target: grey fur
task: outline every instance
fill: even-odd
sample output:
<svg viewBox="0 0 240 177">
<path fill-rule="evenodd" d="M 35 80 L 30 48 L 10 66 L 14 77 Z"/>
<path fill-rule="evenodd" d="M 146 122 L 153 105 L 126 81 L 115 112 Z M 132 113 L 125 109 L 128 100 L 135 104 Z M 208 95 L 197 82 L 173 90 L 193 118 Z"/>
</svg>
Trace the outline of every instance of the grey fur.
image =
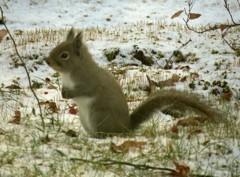
<svg viewBox="0 0 240 177">
<path fill-rule="evenodd" d="M 101 68 L 97 66 L 82 39 L 82 33 L 80 33 L 75 37 L 74 31 L 72 28 L 67 35 L 67 40 L 58 45 L 51 51 L 47 61 L 50 67 L 61 73 L 62 77 L 69 76 L 63 79 L 63 83 L 62 94 L 63 98 L 76 100 L 78 106 L 84 105 L 89 112 L 82 109 L 82 115 L 80 115 L 83 126 L 92 136 L 97 137 L 118 133 L 124 133 L 137 128 L 143 122 L 149 119 L 151 115 L 156 109 L 160 109 L 162 112 L 174 115 L 188 110 L 192 110 L 207 119 L 211 120 L 215 120 L 221 117 L 219 113 L 202 102 L 200 100 L 196 95 L 172 89 L 167 91 L 161 91 L 150 97 L 144 102 L 129 116 L 129 112 L 127 102 L 120 86 L 111 75 Z M 69 55 L 69 59 L 63 60 L 60 54 L 66 51 Z"/>
</svg>

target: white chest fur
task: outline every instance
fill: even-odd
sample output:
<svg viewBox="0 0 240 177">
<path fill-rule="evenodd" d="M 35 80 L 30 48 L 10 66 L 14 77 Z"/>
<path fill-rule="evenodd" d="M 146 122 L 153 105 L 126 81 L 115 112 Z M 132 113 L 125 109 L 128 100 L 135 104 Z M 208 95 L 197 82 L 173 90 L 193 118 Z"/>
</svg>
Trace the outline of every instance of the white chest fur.
<svg viewBox="0 0 240 177">
<path fill-rule="evenodd" d="M 81 122 L 86 131 L 89 131 L 87 132 L 92 133 L 94 130 L 94 128 L 90 120 L 90 115 L 92 102 L 94 101 L 94 98 L 90 97 L 76 97 L 78 98 L 74 98 L 74 102 L 76 103 L 78 107 L 78 111 L 80 116 Z"/>
<path fill-rule="evenodd" d="M 93 103 L 94 99 L 93 97 L 82 96 L 80 97 L 76 97 L 72 100 L 77 104 L 78 108 L 78 110 L 81 121 L 82 124 L 86 131 L 91 132 L 89 133 L 94 132 L 94 128 L 90 120 L 90 116 L 92 101 Z M 63 73 L 65 74 L 60 74 L 62 81 L 64 87 L 70 89 L 74 89 L 75 84 L 72 80 L 69 73 Z"/>
<path fill-rule="evenodd" d="M 60 73 L 60 76 L 62 80 L 63 86 L 70 89 L 73 89 L 75 85 L 71 78 L 69 73 L 63 73 L 65 74 Z"/>
</svg>

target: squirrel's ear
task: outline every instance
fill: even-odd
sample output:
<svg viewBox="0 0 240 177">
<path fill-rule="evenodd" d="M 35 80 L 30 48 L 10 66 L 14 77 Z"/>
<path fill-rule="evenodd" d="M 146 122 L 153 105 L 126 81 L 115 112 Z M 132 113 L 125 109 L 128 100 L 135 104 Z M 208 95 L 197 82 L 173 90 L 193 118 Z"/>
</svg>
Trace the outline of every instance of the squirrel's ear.
<svg viewBox="0 0 240 177">
<path fill-rule="evenodd" d="M 67 36 L 67 39 L 65 40 L 73 40 L 75 35 L 74 27 L 73 29 L 72 27 Z"/>
<path fill-rule="evenodd" d="M 74 49 L 75 53 L 79 56 L 80 56 L 80 52 L 82 44 L 82 40 L 83 36 L 82 38 L 82 32 L 81 32 L 79 33 L 78 33 L 76 37 L 75 37 L 73 41 Z"/>
</svg>

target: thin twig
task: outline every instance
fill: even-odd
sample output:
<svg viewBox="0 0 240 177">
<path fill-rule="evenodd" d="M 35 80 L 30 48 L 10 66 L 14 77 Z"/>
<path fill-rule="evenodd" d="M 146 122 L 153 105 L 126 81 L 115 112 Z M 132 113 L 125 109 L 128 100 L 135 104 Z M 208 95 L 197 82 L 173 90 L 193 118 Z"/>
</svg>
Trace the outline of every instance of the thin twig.
<svg viewBox="0 0 240 177">
<path fill-rule="evenodd" d="M 161 171 L 166 173 L 166 175 L 171 175 L 172 173 L 172 176 L 180 175 L 180 173 L 179 172 L 175 170 L 170 168 L 156 167 L 147 165 L 131 163 L 130 162 L 118 161 L 113 160 L 109 159 L 105 159 L 97 161 L 90 160 L 79 158 L 70 158 L 71 161 L 77 161 L 90 164 L 95 164 L 107 166 L 110 165 L 122 165 L 132 167 L 139 170 L 150 170 Z M 203 175 L 193 174 L 189 174 L 189 176 L 200 177 L 211 177 L 213 176 Z M 66 156 L 66 155 L 59 152 L 61 155 Z"/>
<path fill-rule="evenodd" d="M 135 164 L 128 162 L 121 161 L 117 161 L 109 159 L 99 160 L 101 161 L 95 161 L 79 158 L 70 158 L 71 161 L 80 161 L 86 163 L 97 164 L 106 166 L 107 165 L 123 165 L 133 167 L 140 170 L 156 170 L 172 172 L 177 172 L 176 170 L 168 168 L 157 167 L 146 165 L 139 164 Z"/>
<path fill-rule="evenodd" d="M 237 1 L 237 2 L 239 6 L 240 9 L 240 1 L 238 0 Z"/>
<path fill-rule="evenodd" d="M 182 44 L 177 50 L 178 51 L 182 48 L 189 44 L 192 40 L 190 38 L 186 43 Z M 171 60 L 174 55 L 174 51 L 170 57 L 169 57 L 168 61 L 172 61 Z"/>
<path fill-rule="evenodd" d="M 184 11 L 187 17 L 187 19 L 183 19 L 183 20 L 185 23 L 188 29 L 195 32 L 196 33 L 202 34 L 203 33 L 215 30 L 220 28 L 220 26 L 219 25 L 215 25 L 211 27 L 211 26 L 208 27 L 203 30 L 196 30 L 193 28 L 189 26 L 190 16 L 190 15 L 192 11 L 193 6 L 195 2 L 196 1 L 190 0 L 188 2 L 188 12 L 185 8 Z"/>
<path fill-rule="evenodd" d="M 191 12 L 195 1 L 193 0 L 189 0 L 188 3 L 188 10 L 184 9 L 185 13 L 187 17 L 186 19 L 183 19 L 187 28 L 192 31 L 196 33 L 201 34 L 219 29 L 223 32 L 222 37 L 223 41 L 227 43 L 226 44 L 233 50 L 236 51 L 237 49 L 229 42 L 225 39 L 226 34 L 229 29 L 232 28 L 239 26 L 240 26 L 240 23 L 236 23 L 232 15 L 228 1 L 229 0 L 224 0 L 224 6 L 226 10 L 227 10 L 232 22 L 232 24 L 216 24 L 212 26 L 207 26 L 203 29 L 201 30 L 197 30 L 193 28 L 189 25 L 190 17 Z M 239 0 L 238 0 L 239 6 L 240 6 Z"/>
<path fill-rule="evenodd" d="M 230 16 L 231 20 L 233 24 L 237 25 L 237 24 L 234 20 L 231 12 L 229 7 L 228 0 L 224 0 L 224 6 L 228 12 Z"/>
<path fill-rule="evenodd" d="M 5 22 L 3 20 L 3 23 L 2 23 L 7 31 L 13 43 L 15 51 L 18 57 L 22 63 L 22 65 L 26 73 L 29 84 L 30 89 L 32 92 L 34 96 L 37 101 L 40 113 L 40 115 L 42 123 L 43 131 L 45 130 L 45 124 L 43 116 L 41 107 L 39 98 L 37 96 L 32 86 L 30 74 L 29 74 L 28 70 L 24 61 L 21 57 L 18 51 L 16 43 L 7 26 Z M 1 5 L 0 7 L 1 14 L 2 20 L 3 18 L 3 11 Z"/>
</svg>

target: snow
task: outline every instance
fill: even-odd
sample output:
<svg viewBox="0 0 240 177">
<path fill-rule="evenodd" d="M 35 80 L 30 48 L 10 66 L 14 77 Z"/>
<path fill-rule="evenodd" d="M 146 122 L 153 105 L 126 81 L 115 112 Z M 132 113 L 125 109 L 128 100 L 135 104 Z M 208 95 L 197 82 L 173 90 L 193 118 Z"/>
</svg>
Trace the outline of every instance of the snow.
<svg viewBox="0 0 240 177">
<path fill-rule="evenodd" d="M 240 154 L 239 141 L 239 136 L 230 132 L 239 132 L 239 118 L 240 58 L 235 53 L 222 39 L 220 30 L 199 34 L 193 32 L 186 29 L 183 19 L 187 19 L 184 12 L 177 18 L 171 19 L 172 14 L 180 10 L 188 9 L 187 1 L 165 0 L 124 0 L 120 1 L 104 0 L 71 0 L 67 1 L 59 0 L 7 0 L 2 0 L 0 4 L 3 10 L 7 25 L 17 42 L 19 53 L 25 61 L 32 79 L 44 85 L 35 90 L 41 101 L 50 141 L 44 144 L 42 139 L 45 135 L 41 130 L 42 128 L 37 104 L 30 91 L 28 81 L 23 67 L 19 66 L 19 61 L 9 37 L 5 37 L 0 43 L 0 122 L 0 160 L 0 176 L 26 175 L 59 176 L 70 173 L 85 176 L 114 176 L 119 172 L 120 176 L 144 174 L 146 172 L 132 171 L 128 167 L 108 170 L 105 166 L 95 169 L 89 164 L 82 166 L 68 159 L 75 157 L 95 161 L 105 157 L 135 163 L 149 163 L 154 166 L 164 166 L 173 168 L 172 161 L 183 160 L 190 168 L 192 172 L 217 176 L 233 176 L 240 172 L 239 161 Z M 68 113 L 71 102 L 62 99 L 60 91 L 61 83 L 53 70 L 48 67 L 45 63 L 39 64 L 58 43 L 66 38 L 67 28 L 84 29 L 86 42 L 97 63 L 114 74 L 119 81 L 129 99 L 136 98 L 134 102 L 128 104 L 131 110 L 137 106 L 146 93 L 141 90 L 149 85 L 146 76 L 157 82 L 169 79 L 175 74 L 182 78 L 186 77 L 185 81 L 174 83 L 174 88 L 200 93 L 213 102 L 219 99 L 220 95 L 211 96 L 212 89 L 218 89 L 222 94 L 223 87 L 210 85 L 208 89 L 203 89 L 204 84 L 216 81 L 227 82 L 233 94 L 230 102 L 214 106 L 227 110 L 237 118 L 233 120 L 235 127 L 227 129 L 221 127 L 209 132 L 209 129 L 199 128 L 181 129 L 177 138 L 169 130 L 175 122 L 172 117 L 157 113 L 152 120 L 134 135 L 130 137 L 116 137 L 98 140 L 89 138 L 81 126 L 78 116 Z M 223 0 L 197 0 L 191 12 L 202 14 L 200 18 L 190 21 L 190 25 L 198 29 L 210 24 L 222 24 L 231 22 L 230 16 L 224 7 Z M 113 154 L 109 149 L 110 143 L 120 144 L 129 139 L 135 141 L 142 141 L 147 142 L 147 147 L 124 154 Z M 196 56 L 191 58 L 186 62 L 174 62 L 171 70 L 163 69 L 174 50 L 177 50 L 191 38 L 190 43 L 179 50 L 185 55 L 193 52 Z M 151 66 L 146 66 L 131 56 L 136 46 L 147 56 L 151 56 L 155 64 Z M 240 21 L 240 11 L 239 0 L 229 0 L 229 6 L 236 22 Z M 108 62 L 103 51 L 110 48 L 119 48 L 120 53 L 113 62 Z M 227 34 L 227 40 L 234 42 L 239 46 L 239 27 Z M 17 125 L 8 123 L 12 118 L 15 110 L 21 110 L 21 124 Z M 79 133 L 78 137 L 74 138 L 66 136 L 65 132 L 70 129 Z M 13 84 L 18 85 L 23 89 L 17 90 L 5 88 Z M 170 145 L 180 155 L 172 158 Z M 52 113 L 54 108 L 47 101 L 56 102 L 57 112 Z M 160 52 L 165 55 L 160 59 L 152 51 Z M 189 88 L 190 82 L 195 84 L 195 90 Z M 159 136 L 150 137 L 152 130 Z M 181 159 L 185 151 L 189 154 L 185 158 Z M 171 157 L 171 160 L 158 160 Z M 0 24 L 0 29 L 5 28 Z M 217 139 L 218 135 L 221 139 Z"/>
<path fill-rule="evenodd" d="M 3 1 L 2 5 L 5 15 L 9 22 L 10 29 L 31 29 L 43 27 L 57 28 L 70 27 L 84 28 L 95 27 L 109 27 L 135 23 L 141 21 L 153 21 L 160 20 L 168 22 L 170 17 L 176 12 L 185 8 L 188 9 L 187 1 L 179 2 L 172 0 L 161 0 L 163 1 L 145 0 L 141 1 L 135 0 L 131 1 L 123 0 L 119 2 L 107 0 L 88 0 L 82 1 L 76 0 L 62 1 L 56 0 L 24 1 L 12 0 L 7 2 Z M 196 4 L 192 10 L 196 13 L 201 13 L 202 17 L 193 23 L 199 25 L 225 22 L 230 21 L 229 16 L 223 5 L 223 1 L 219 0 L 212 1 L 205 0 L 201 1 L 196 1 Z M 239 16 L 240 14 L 238 7 L 237 1 L 231 0 L 230 6 L 233 10 L 233 16 Z M 173 22 L 179 22 L 183 24 L 182 18 L 174 19 Z M 110 18 L 110 21 L 106 20 Z"/>
</svg>

